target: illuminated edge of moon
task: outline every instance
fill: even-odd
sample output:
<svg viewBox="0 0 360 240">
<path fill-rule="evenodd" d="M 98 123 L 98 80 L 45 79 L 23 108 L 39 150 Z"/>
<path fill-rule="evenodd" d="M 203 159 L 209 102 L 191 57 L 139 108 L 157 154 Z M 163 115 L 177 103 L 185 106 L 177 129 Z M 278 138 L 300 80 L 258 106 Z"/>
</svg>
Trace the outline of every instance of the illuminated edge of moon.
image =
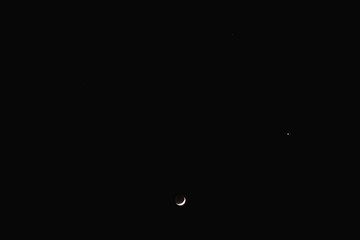
<svg viewBox="0 0 360 240">
<path fill-rule="evenodd" d="M 182 203 L 176 204 L 179 206 L 183 206 L 185 204 L 186 200 L 185 196 L 184 199 Z"/>
</svg>

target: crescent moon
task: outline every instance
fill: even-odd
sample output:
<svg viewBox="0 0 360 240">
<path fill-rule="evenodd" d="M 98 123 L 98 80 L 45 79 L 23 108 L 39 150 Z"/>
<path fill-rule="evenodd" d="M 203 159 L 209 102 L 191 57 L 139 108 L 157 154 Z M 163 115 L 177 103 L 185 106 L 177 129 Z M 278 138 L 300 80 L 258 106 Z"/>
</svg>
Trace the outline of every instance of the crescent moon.
<svg viewBox="0 0 360 240">
<path fill-rule="evenodd" d="M 186 200 L 185 196 L 184 199 L 182 203 L 178 203 L 178 206 L 183 206 L 185 204 Z"/>
</svg>

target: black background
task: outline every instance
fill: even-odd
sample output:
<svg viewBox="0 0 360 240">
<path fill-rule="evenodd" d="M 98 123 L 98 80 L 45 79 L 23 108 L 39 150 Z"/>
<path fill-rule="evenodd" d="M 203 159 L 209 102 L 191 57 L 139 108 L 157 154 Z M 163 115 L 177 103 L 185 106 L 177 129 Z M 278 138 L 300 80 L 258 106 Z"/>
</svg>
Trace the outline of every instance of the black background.
<svg viewBox="0 0 360 240">
<path fill-rule="evenodd" d="M 33 101 L 23 102 L 24 115 L 29 120 L 22 130 L 27 132 L 24 142 L 30 142 L 27 154 L 37 156 L 36 160 L 21 166 L 24 172 L 30 167 L 38 169 L 30 174 L 38 180 L 24 184 L 30 189 L 29 196 L 44 195 L 40 203 L 45 210 L 42 220 L 52 219 L 56 216 L 56 223 L 48 220 L 47 227 L 53 233 L 66 233 L 70 230 L 79 234 L 121 236 L 128 231 L 135 236 L 140 235 L 174 238 L 212 236 L 244 236 L 248 237 L 301 235 L 314 228 L 319 228 L 319 217 L 327 206 L 319 197 L 326 189 L 319 171 L 325 172 L 318 143 L 319 132 L 323 133 L 327 125 L 315 116 L 323 105 L 317 98 L 317 92 L 323 85 L 318 86 L 313 80 L 322 77 L 328 66 L 321 59 L 328 53 L 324 36 L 328 30 L 322 25 L 292 10 L 275 12 L 268 11 L 266 7 L 236 8 L 232 11 L 218 12 L 203 10 L 202 14 L 172 11 L 156 14 L 145 9 L 125 14 L 126 8 L 99 7 L 86 5 L 61 11 L 48 11 L 45 17 L 39 17 L 37 22 L 24 22 L 24 34 L 31 48 L 17 49 L 30 58 L 21 60 L 29 65 L 24 71 L 29 75 L 49 80 L 30 93 Z M 176 194 L 184 194 L 188 201 L 182 208 L 175 205 Z M 317 127 L 318 133 L 311 132 Z M 22 91 L 27 92 L 27 84 Z"/>
<path fill-rule="evenodd" d="M 306 177 L 302 174 L 299 149 L 295 146 L 296 132 L 293 119 L 298 107 L 295 81 L 300 77 L 292 61 L 292 42 L 283 47 L 284 28 L 271 30 L 271 26 L 262 26 L 250 19 L 245 23 L 235 18 L 225 23 L 200 21 L 142 22 L 124 33 L 114 33 L 115 22 L 104 29 L 100 26 L 102 50 L 87 48 L 92 56 L 86 63 L 74 96 L 77 106 L 68 137 L 74 141 L 76 156 L 69 164 L 75 168 L 70 179 L 78 184 L 73 193 L 79 198 L 80 217 L 100 231 L 115 233 L 129 227 L 137 234 L 154 234 L 166 238 L 234 235 L 260 236 L 266 232 L 276 234 L 283 233 L 283 228 L 295 228 L 295 216 L 306 215 L 304 206 L 306 199 L 300 200 Z M 187 199 L 186 205 L 180 208 L 174 204 L 176 194 L 184 194 Z"/>
</svg>

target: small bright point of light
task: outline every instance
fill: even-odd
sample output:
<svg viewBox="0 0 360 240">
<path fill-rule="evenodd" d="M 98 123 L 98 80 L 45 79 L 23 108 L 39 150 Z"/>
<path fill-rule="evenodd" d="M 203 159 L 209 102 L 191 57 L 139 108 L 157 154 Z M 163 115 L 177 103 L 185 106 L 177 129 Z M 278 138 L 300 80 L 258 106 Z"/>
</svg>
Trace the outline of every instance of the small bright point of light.
<svg viewBox="0 0 360 240">
<path fill-rule="evenodd" d="M 289 135 L 289 133 L 286 134 Z"/>
</svg>

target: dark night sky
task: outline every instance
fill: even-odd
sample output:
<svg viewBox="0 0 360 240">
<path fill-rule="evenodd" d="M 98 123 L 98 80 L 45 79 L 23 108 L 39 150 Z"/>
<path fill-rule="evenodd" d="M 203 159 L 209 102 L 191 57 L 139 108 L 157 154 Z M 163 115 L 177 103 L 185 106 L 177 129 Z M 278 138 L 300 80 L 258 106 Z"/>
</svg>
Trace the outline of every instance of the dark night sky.
<svg viewBox="0 0 360 240">
<path fill-rule="evenodd" d="M 18 4 L 5 20 L 10 33 L 4 35 L 11 44 L 4 45 L 11 53 L 6 62 L 10 80 L 16 86 L 13 92 L 3 89 L 12 97 L 6 98 L 3 105 L 10 109 L 10 114 L 3 114 L 11 124 L 2 124 L 11 134 L 3 148 L 8 149 L 13 171 L 3 168 L 9 175 L 5 183 L 12 193 L 7 196 L 16 207 L 4 206 L 12 212 L 12 218 L 28 226 L 29 232 L 17 224 L 14 233 L 57 235 L 105 239 L 125 238 L 136 239 L 148 238 L 177 239 L 229 238 L 262 239 L 266 238 L 287 239 L 317 237 L 328 231 L 335 215 L 333 208 L 349 187 L 355 175 L 346 174 L 339 166 L 339 161 L 356 159 L 347 151 L 357 143 L 345 134 L 355 134 L 351 124 L 356 119 L 355 94 L 347 93 L 358 89 L 342 83 L 352 78 L 348 69 L 356 63 L 342 53 L 354 53 L 349 43 L 355 33 L 350 14 L 343 17 L 327 9 L 330 4 L 320 6 L 260 4 L 222 7 L 208 3 L 198 8 L 184 4 L 176 6 L 160 5 L 112 6 L 88 1 L 85 5 Z M 188 201 L 182 208 L 175 205 L 175 197 L 182 193 Z"/>
<path fill-rule="evenodd" d="M 74 171 L 74 177 L 82 179 L 80 199 L 88 203 L 83 211 L 90 207 L 96 209 L 96 214 L 89 218 L 105 218 L 102 223 L 107 230 L 119 225 L 159 234 L 165 238 L 199 236 L 204 232 L 211 235 L 236 234 L 263 234 L 257 229 L 260 225 L 264 231 L 279 231 L 279 226 L 284 224 L 291 229 L 288 220 L 292 212 L 299 214 L 304 208 L 297 205 L 302 179 L 298 150 L 295 146 L 296 133 L 293 118 L 296 111 L 295 92 L 289 81 L 289 69 L 282 64 L 288 64 L 286 51 L 273 49 L 281 46 L 276 38 L 280 32 L 258 33 L 246 24 L 234 22 L 230 25 L 210 23 L 206 25 L 178 22 L 153 29 L 146 26 L 127 33 L 125 43 L 116 42 L 124 36 L 115 35 L 108 46 L 104 40 L 104 52 L 94 53 L 96 57 L 80 82 L 75 93 L 77 106 L 76 113 L 78 150 L 79 154 L 75 164 L 78 171 Z M 186 205 L 180 208 L 175 205 L 174 199 L 177 194 L 184 194 L 187 199 Z M 275 40 L 264 40 L 266 34 L 272 34 Z"/>
<path fill-rule="evenodd" d="M 67 22 L 57 22 L 53 37 L 59 43 L 55 49 L 59 63 L 49 72 L 59 78 L 58 85 L 48 94 L 62 97 L 48 109 L 56 109 L 53 116 L 59 124 L 54 125 L 59 144 L 55 146 L 58 159 L 48 178 L 56 179 L 54 195 L 61 200 L 59 213 L 63 221 L 76 225 L 76 231 L 92 234 L 120 236 L 122 231 L 131 231 L 135 236 L 145 234 L 171 239 L 210 236 L 262 236 L 266 234 L 281 236 L 300 231 L 311 207 L 321 203 L 312 200 L 320 192 L 316 173 L 322 165 L 313 162 L 308 153 L 317 146 L 317 137 L 303 138 L 311 132 L 303 126 L 310 123 L 325 126 L 311 116 L 317 111 L 307 107 L 318 87 L 303 82 L 317 77 L 313 64 L 317 55 L 309 55 L 314 43 L 308 32 L 317 33 L 305 22 L 299 21 L 289 13 L 283 16 L 245 14 L 245 9 L 241 14 L 234 12 L 221 19 L 182 15 L 158 17 L 127 18 L 108 9 L 98 14 L 88 11 L 74 12 Z M 184 194 L 188 201 L 183 208 L 175 205 L 176 194 Z M 315 222 L 319 216 L 314 214 L 311 221 Z M 317 214 L 322 212 L 319 206 Z"/>
</svg>

